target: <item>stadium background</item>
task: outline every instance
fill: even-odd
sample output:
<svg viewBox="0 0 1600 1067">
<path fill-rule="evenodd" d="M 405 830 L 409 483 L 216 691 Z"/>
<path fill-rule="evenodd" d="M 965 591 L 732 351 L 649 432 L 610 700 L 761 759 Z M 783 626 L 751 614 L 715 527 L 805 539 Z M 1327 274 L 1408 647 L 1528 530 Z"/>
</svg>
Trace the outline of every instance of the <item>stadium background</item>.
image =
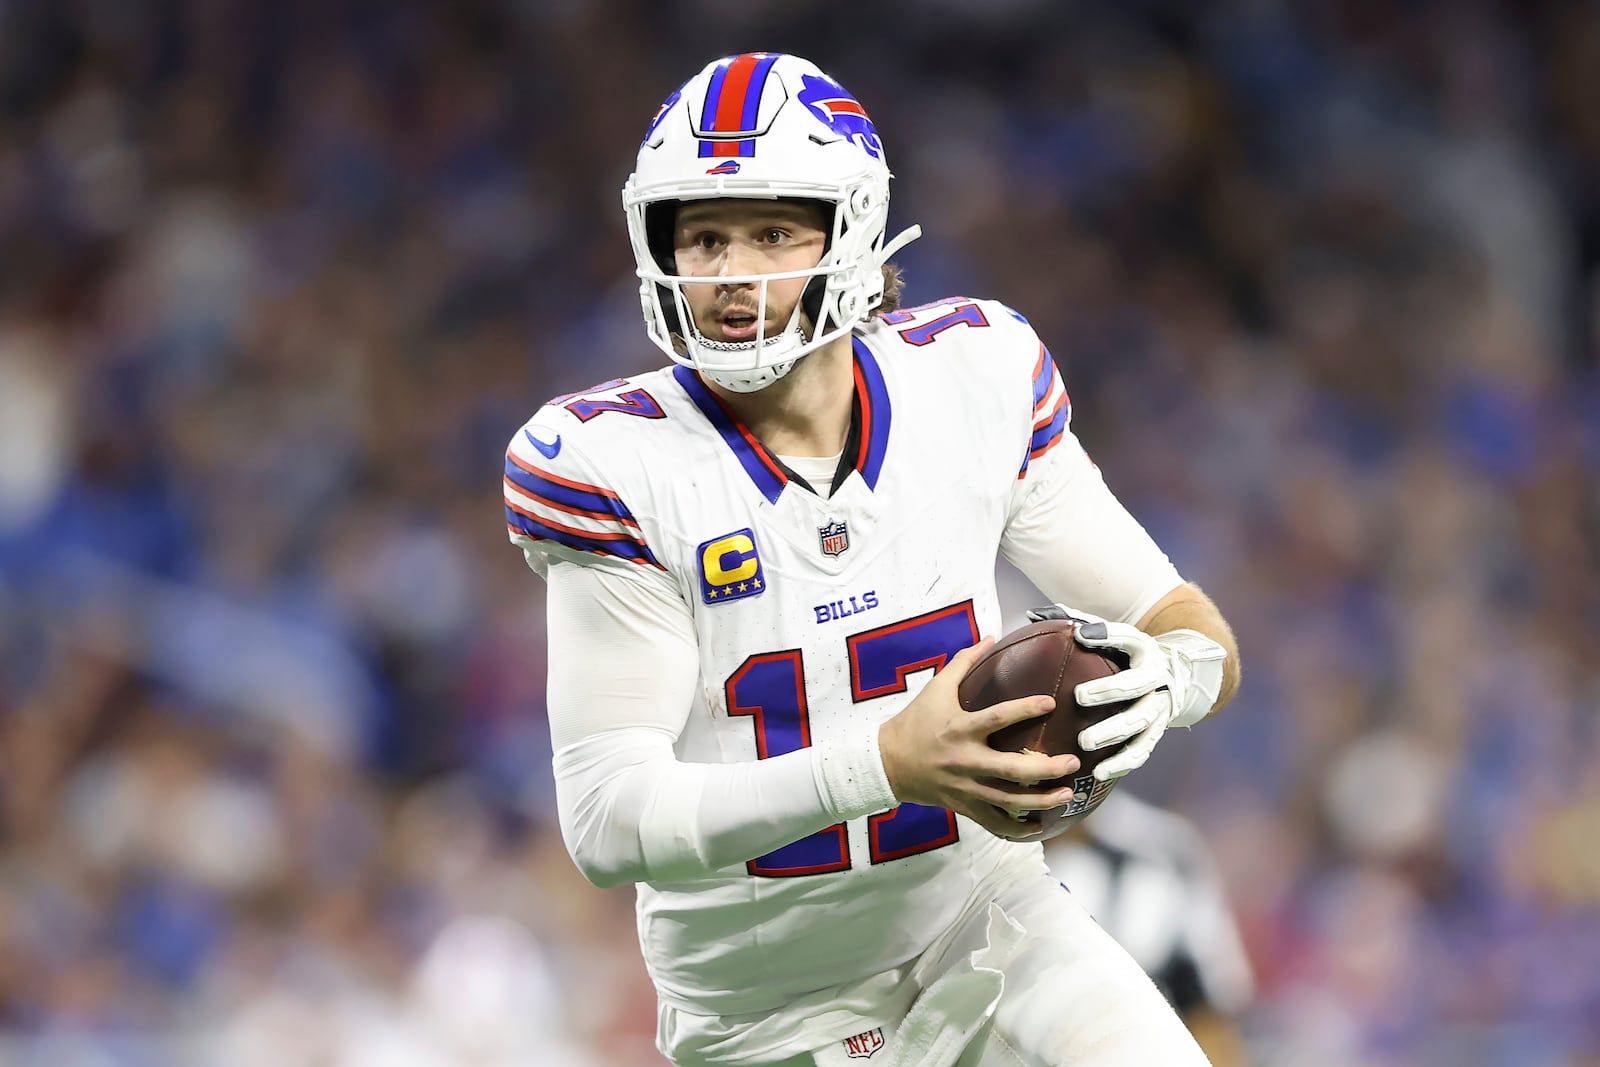
<svg viewBox="0 0 1600 1067">
<path fill-rule="evenodd" d="M 543 398 L 659 363 L 643 338 L 617 193 L 648 117 L 671 88 L 713 56 L 762 46 L 810 55 L 867 103 L 897 171 L 894 219 L 928 233 L 902 256 L 914 303 L 959 292 L 999 296 L 1028 315 L 1054 351 L 1075 401 L 1075 427 L 1118 492 L 1230 615 L 1246 655 L 1246 684 L 1234 707 L 1201 730 L 1168 741 L 1136 788 L 1190 815 L 1216 848 L 1261 986 L 1246 1024 L 1260 1064 L 1590 1067 L 1600 1062 L 1600 578 L 1596 502 L 1600 460 L 1600 6 L 1592 2 L 903 0 L 877 3 L 571 0 L 2 0 L 0 41 L 0 1063 L 638 1067 L 651 1063 L 652 998 L 634 947 L 630 893 L 592 890 L 571 869 L 554 827 L 543 711 L 542 586 L 505 542 L 496 485 L 505 440 Z"/>
</svg>

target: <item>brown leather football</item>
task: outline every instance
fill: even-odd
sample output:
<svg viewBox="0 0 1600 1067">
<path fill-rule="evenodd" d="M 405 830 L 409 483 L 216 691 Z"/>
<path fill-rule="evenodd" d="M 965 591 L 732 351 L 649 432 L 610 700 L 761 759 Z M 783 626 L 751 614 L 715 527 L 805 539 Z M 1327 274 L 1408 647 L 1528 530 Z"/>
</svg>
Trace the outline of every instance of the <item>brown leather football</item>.
<svg viewBox="0 0 1600 1067">
<path fill-rule="evenodd" d="M 1050 714 L 1007 727 L 990 736 L 990 745 L 997 750 L 1078 756 L 1082 766 L 1067 779 L 1047 784 L 1051 787 L 1070 782 L 1075 793 L 1069 805 L 1042 813 L 1042 820 L 1054 830 L 1069 826 L 1099 806 L 1116 782 L 1095 782 L 1092 772 L 1099 763 L 1118 752 L 1122 746 L 1114 745 L 1086 753 L 1077 740 L 1082 729 L 1124 710 L 1131 702 L 1085 707 L 1078 705 L 1073 692 L 1078 684 L 1125 669 L 1115 654 L 1085 647 L 1075 640 L 1077 624 L 1069 620 L 1048 620 L 1029 624 L 1004 636 L 964 677 L 958 689 L 958 699 L 965 710 L 974 711 L 1008 700 L 1029 696 L 1053 695 L 1057 704 Z"/>
</svg>

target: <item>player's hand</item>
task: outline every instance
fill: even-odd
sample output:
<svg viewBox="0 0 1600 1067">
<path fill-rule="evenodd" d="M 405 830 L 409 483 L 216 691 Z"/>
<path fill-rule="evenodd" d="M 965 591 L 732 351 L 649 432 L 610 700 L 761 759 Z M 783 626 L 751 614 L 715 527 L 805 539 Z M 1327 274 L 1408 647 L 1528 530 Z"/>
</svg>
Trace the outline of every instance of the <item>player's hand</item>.
<svg viewBox="0 0 1600 1067">
<path fill-rule="evenodd" d="M 897 800 L 945 808 L 970 818 L 998 836 L 1014 840 L 1030 840 L 1042 837 L 1045 831 L 1036 820 L 1024 823 L 1018 817 L 1064 805 L 1072 798 L 1070 786 L 1040 790 L 1037 784 L 1071 775 L 1080 766 L 1077 757 L 995 751 L 988 743 L 989 735 L 1006 726 L 1044 715 L 1054 708 L 1054 697 L 1036 696 L 1003 702 L 971 713 L 960 707 L 957 687 L 974 664 L 994 645 L 992 637 L 956 654 L 900 713 L 882 725 L 879 736 L 881 759 Z"/>
<path fill-rule="evenodd" d="M 1134 700 L 1131 707 L 1081 731 L 1079 743 L 1088 752 L 1126 741 L 1124 749 L 1095 767 L 1094 778 L 1103 781 L 1119 777 L 1143 765 L 1169 726 L 1189 727 L 1203 719 L 1215 703 L 1220 690 L 1226 650 L 1218 643 L 1193 630 L 1177 630 L 1155 637 L 1129 624 L 1108 621 L 1083 611 L 1057 604 L 1027 612 L 1029 621 L 1072 620 L 1078 623 L 1077 640 L 1086 647 L 1115 649 L 1128 657 L 1128 669 L 1078 685 L 1073 692 L 1080 705 L 1090 706 Z"/>
</svg>

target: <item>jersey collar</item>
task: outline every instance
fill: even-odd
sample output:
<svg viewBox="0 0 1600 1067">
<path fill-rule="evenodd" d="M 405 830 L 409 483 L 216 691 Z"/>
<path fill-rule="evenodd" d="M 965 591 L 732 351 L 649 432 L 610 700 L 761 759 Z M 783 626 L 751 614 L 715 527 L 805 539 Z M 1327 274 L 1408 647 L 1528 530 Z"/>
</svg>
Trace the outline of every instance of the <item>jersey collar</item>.
<svg viewBox="0 0 1600 1067">
<path fill-rule="evenodd" d="M 875 489 L 887 450 L 892 406 L 879 363 L 861 338 L 853 338 L 853 370 L 855 393 L 849 432 L 834 482 L 836 490 L 851 469 L 859 472 L 869 489 Z M 775 504 L 786 485 L 792 481 L 805 484 L 802 478 L 787 469 L 749 430 L 743 422 L 691 368 L 680 365 L 672 369 L 675 380 L 718 433 L 757 488 L 769 502 Z"/>
</svg>

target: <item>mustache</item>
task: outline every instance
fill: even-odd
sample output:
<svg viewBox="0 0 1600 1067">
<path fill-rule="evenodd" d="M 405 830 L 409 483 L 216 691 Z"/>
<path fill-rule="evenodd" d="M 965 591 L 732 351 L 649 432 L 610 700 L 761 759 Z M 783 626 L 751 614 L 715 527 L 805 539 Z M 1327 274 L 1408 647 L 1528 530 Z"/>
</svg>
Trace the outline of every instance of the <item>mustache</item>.
<svg viewBox="0 0 1600 1067">
<path fill-rule="evenodd" d="M 721 300 L 713 307 L 712 313 L 719 317 L 730 312 L 740 312 L 747 313 L 753 317 L 760 314 L 760 306 L 756 301 L 745 299 L 738 295 L 731 295 L 727 299 Z M 767 306 L 768 313 L 772 308 L 770 301 Z"/>
</svg>

